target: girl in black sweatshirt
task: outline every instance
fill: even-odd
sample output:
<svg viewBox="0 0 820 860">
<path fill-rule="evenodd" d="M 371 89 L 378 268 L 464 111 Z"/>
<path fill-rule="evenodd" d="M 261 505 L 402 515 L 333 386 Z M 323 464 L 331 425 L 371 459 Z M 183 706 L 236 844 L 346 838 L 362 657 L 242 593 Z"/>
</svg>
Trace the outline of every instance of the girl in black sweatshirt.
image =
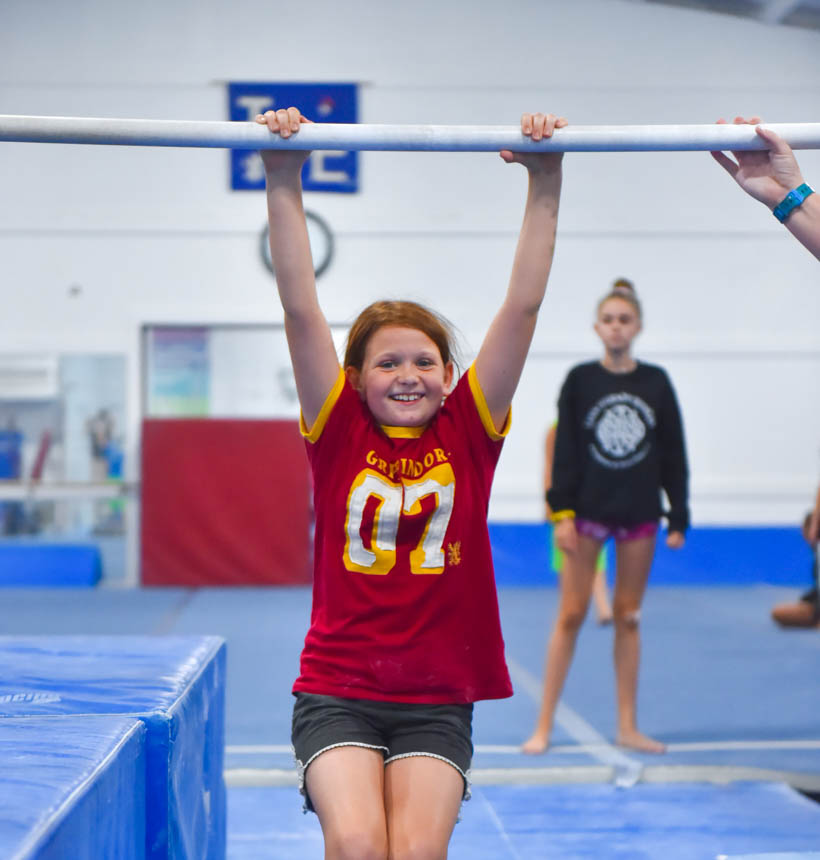
<svg viewBox="0 0 820 860">
<path fill-rule="evenodd" d="M 604 344 L 604 358 L 573 367 L 561 390 L 552 486 L 546 495 L 555 529 L 554 540 L 565 555 L 558 615 L 547 650 L 546 673 L 542 704 L 534 733 L 521 749 L 528 753 L 544 752 L 548 746 L 556 707 L 572 659 L 577 635 L 587 612 L 594 580 L 596 560 L 603 544 L 612 536 L 616 549 L 616 576 L 613 600 L 618 721 L 616 743 L 643 752 L 663 753 L 666 746 L 638 731 L 636 705 L 640 645 L 639 624 L 641 605 L 653 558 L 661 510 L 661 489 L 669 500 L 667 546 L 676 549 L 682 547 L 688 523 L 688 472 L 682 424 L 676 396 L 664 369 L 637 361 L 631 355 L 632 342 L 642 328 L 641 308 L 633 290 L 619 285 L 599 302 L 595 329 Z"/>
</svg>

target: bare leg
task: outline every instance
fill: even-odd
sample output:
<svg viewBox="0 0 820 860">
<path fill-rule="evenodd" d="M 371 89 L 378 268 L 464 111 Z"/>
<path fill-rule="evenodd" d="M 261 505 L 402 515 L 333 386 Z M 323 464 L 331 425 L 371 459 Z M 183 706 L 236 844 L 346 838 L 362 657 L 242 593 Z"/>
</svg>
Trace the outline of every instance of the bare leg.
<svg viewBox="0 0 820 860">
<path fill-rule="evenodd" d="M 388 840 L 384 798 L 384 760 L 380 751 L 354 746 L 343 746 L 324 752 L 313 761 L 306 772 L 306 786 L 321 825 L 324 838 L 326 860 L 386 860 L 388 853 Z"/>
<path fill-rule="evenodd" d="M 463 776 L 450 764 L 429 756 L 413 756 L 392 761 L 385 768 L 385 800 L 390 860 L 444 860 L 447 856 L 448 846 L 459 812 L 464 790 Z"/>
<path fill-rule="evenodd" d="M 587 613 L 595 575 L 595 564 L 602 543 L 580 534 L 577 553 L 566 553 L 560 580 L 561 596 L 557 618 L 547 648 L 544 688 L 541 706 L 535 729 L 532 735 L 522 746 L 522 752 L 529 754 L 543 753 L 549 745 L 554 714 L 573 655 L 578 632 Z"/>
<path fill-rule="evenodd" d="M 814 628 L 819 626 L 817 614 L 814 604 L 804 601 L 798 601 L 793 603 L 785 603 L 774 606 L 771 611 L 771 617 L 775 622 L 784 627 Z"/>
<path fill-rule="evenodd" d="M 614 652 L 617 694 L 618 726 L 616 742 L 620 745 L 644 752 L 659 753 L 665 752 L 665 745 L 641 733 L 637 727 L 637 693 L 640 656 L 640 633 L 639 628 L 640 610 L 654 554 L 655 536 L 616 543 L 616 580 L 614 598 L 615 643 Z"/>
<path fill-rule="evenodd" d="M 600 625 L 606 625 L 612 623 L 613 619 L 613 615 L 609 600 L 606 577 L 606 571 L 598 571 L 595 576 L 593 588 L 593 600 L 595 605 L 597 620 Z"/>
</svg>

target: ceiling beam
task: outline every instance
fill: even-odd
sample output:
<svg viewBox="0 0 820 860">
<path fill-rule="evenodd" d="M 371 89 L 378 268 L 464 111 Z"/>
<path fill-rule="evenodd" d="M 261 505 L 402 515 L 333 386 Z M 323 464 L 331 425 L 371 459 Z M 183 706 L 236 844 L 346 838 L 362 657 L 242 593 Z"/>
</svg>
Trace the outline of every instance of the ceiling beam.
<svg viewBox="0 0 820 860">
<path fill-rule="evenodd" d="M 800 5 L 800 0 L 765 0 L 761 7 L 758 18 L 763 22 L 769 24 L 780 24 L 795 9 Z"/>
</svg>

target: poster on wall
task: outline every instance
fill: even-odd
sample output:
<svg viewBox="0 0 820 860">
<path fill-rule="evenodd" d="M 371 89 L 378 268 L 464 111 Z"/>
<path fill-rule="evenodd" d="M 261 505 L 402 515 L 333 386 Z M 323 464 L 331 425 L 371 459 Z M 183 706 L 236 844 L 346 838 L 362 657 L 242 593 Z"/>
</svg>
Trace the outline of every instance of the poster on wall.
<svg viewBox="0 0 820 860">
<path fill-rule="evenodd" d="M 270 110 L 298 106 L 306 117 L 317 122 L 358 123 L 358 88 L 356 84 L 340 83 L 236 82 L 228 84 L 230 121 L 253 121 L 257 114 Z M 354 193 L 358 191 L 358 152 L 328 151 L 314 151 L 302 169 L 303 190 L 343 193 Z M 231 189 L 236 190 L 264 190 L 264 169 L 258 152 L 246 150 L 231 150 Z"/>
<path fill-rule="evenodd" d="M 284 325 L 263 324 L 194 326 L 149 324 L 143 328 L 143 415 L 147 418 L 162 418 L 299 419 L 299 404 Z M 338 352 L 343 353 L 347 332 L 347 325 L 331 325 L 331 334 Z"/>
<path fill-rule="evenodd" d="M 210 366 L 208 329 L 203 327 L 151 327 L 147 333 L 146 389 L 148 414 L 160 417 L 204 416 L 209 414 Z"/>
</svg>

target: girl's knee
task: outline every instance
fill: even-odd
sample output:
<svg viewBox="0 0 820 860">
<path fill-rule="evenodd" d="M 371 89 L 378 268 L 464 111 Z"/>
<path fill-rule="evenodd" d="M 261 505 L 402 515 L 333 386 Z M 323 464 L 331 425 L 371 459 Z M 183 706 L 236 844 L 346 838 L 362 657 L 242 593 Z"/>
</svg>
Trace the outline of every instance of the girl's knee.
<svg viewBox="0 0 820 860">
<path fill-rule="evenodd" d="M 387 860 L 388 856 L 387 834 L 377 829 L 366 829 L 353 826 L 330 834 L 325 834 L 326 856 L 335 860 Z"/>
<path fill-rule="evenodd" d="M 389 860 L 442 860 L 447 857 L 447 845 L 434 844 L 420 832 L 408 840 L 401 840 L 397 845 L 395 840 L 391 839 L 389 854 Z"/>
<path fill-rule="evenodd" d="M 615 626 L 627 630 L 636 630 L 639 626 L 641 613 L 640 608 L 620 606 L 613 606 L 613 618 Z"/>
<path fill-rule="evenodd" d="M 587 613 L 587 608 L 570 607 L 562 609 L 558 617 L 557 624 L 564 632 L 572 634 L 577 634 L 583 623 Z"/>
</svg>

